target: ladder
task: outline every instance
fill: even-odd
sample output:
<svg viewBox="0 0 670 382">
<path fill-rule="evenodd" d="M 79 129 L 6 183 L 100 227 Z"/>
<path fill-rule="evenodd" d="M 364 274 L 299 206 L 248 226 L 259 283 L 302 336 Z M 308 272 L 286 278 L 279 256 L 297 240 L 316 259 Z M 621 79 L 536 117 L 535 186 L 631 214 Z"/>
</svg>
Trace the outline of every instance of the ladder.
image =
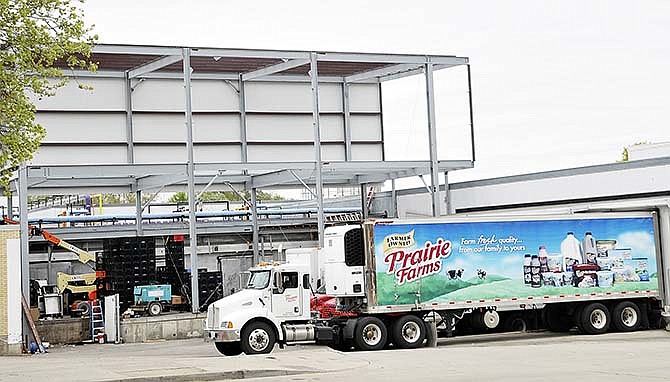
<svg viewBox="0 0 670 382">
<path fill-rule="evenodd" d="M 96 341 L 99 335 L 104 335 L 105 331 L 104 318 L 102 306 L 100 300 L 96 299 L 91 301 L 91 311 L 90 315 L 91 325 L 91 337 L 94 342 Z"/>
</svg>

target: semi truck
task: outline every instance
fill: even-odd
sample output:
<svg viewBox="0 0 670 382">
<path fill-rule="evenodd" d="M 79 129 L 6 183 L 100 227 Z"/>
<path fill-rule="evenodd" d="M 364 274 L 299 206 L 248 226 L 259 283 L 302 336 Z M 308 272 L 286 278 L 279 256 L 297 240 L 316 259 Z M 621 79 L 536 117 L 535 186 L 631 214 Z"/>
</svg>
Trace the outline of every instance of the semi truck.
<svg viewBox="0 0 670 382">
<path fill-rule="evenodd" d="M 525 216 L 457 216 L 423 220 L 380 219 L 325 228 L 324 247 L 320 250 L 326 294 L 335 298 L 339 314 L 326 318 L 314 317 L 310 311 L 313 269 L 305 262 L 263 263 L 252 268 L 246 289 L 210 304 L 205 322 L 205 337 L 224 355 L 269 353 L 274 347 L 302 343 L 321 343 L 338 349 L 379 350 L 389 346 L 407 349 L 422 347 L 436 326 L 446 326 L 449 331 L 460 320 L 468 319 L 490 327 L 497 325 L 501 313 L 533 310 L 541 312 L 548 330 L 567 331 L 577 327 L 582 333 L 599 334 L 609 330 L 630 331 L 657 325 L 670 316 L 668 297 L 668 232 L 659 232 L 659 218 L 655 212 L 626 212 Z"/>
</svg>

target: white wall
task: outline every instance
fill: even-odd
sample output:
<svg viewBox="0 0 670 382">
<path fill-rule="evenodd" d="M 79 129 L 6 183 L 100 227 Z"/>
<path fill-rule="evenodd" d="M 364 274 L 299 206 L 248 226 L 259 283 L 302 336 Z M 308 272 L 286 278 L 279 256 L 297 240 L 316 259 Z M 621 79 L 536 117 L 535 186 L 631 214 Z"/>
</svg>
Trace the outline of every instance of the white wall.
<svg viewBox="0 0 670 382">
<path fill-rule="evenodd" d="M 124 90 L 124 80 L 120 78 L 95 78 L 74 80 L 58 91 L 56 96 L 35 101 L 37 108 L 37 121 L 47 129 L 47 136 L 31 164 L 84 164 L 127 163 L 127 135 Z M 311 87 L 309 83 L 285 82 L 247 82 L 246 87 L 248 157 L 250 161 L 314 161 L 313 142 Z M 137 163 L 186 162 L 183 81 L 178 79 L 146 79 L 136 85 L 132 93 L 134 157 Z M 193 80 L 192 88 L 195 158 L 196 162 L 241 162 L 239 99 L 234 87 L 221 80 Z M 353 160 L 381 160 L 383 148 L 380 96 L 378 84 L 355 84 L 350 87 L 352 146 Z M 322 141 L 327 143 L 322 150 L 323 160 L 344 160 L 344 127 L 342 89 L 341 84 L 325 83 L 320 85 L 321 129 Z M 94 90 L 86 91 L 78 88 L 78 82 L 92 86 Z"/>
</svg>

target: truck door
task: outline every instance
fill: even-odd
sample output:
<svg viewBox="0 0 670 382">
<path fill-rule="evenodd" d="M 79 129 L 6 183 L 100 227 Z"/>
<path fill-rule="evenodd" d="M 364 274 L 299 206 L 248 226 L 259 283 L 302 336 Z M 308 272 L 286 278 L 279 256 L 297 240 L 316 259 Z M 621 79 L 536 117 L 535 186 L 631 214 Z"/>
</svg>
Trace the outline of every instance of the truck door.
<svg viewBox="0 0 670 382">
<path fill-rule="evenodd" d="M 289 318 L 299 316 L 302 314 L 302 292 L 299 286 L 299 281 L 298 272 L 281 272 L 279 275 L 279 285 L 275 285 L 273 289 L 272 302 L 272 308 L 273 314 L 277 317 L 285 317 Z"/>
</svg>

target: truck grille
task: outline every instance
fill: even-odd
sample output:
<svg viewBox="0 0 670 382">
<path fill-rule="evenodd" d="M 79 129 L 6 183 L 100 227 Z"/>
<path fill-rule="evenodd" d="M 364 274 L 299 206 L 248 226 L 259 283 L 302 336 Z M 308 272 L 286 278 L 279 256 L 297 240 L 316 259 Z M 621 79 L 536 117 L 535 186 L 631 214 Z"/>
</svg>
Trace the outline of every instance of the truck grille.
<svg viewBox="0 0 670 382">
<path fill-rule="evenodd" d="M 207 318 L 207 327 L 210 328 L 218 328 L 220 324 L 219 315 L 219 309 L 214 306 L 215 305 L 210 305 L 208 309 Z"/>
</svg>

